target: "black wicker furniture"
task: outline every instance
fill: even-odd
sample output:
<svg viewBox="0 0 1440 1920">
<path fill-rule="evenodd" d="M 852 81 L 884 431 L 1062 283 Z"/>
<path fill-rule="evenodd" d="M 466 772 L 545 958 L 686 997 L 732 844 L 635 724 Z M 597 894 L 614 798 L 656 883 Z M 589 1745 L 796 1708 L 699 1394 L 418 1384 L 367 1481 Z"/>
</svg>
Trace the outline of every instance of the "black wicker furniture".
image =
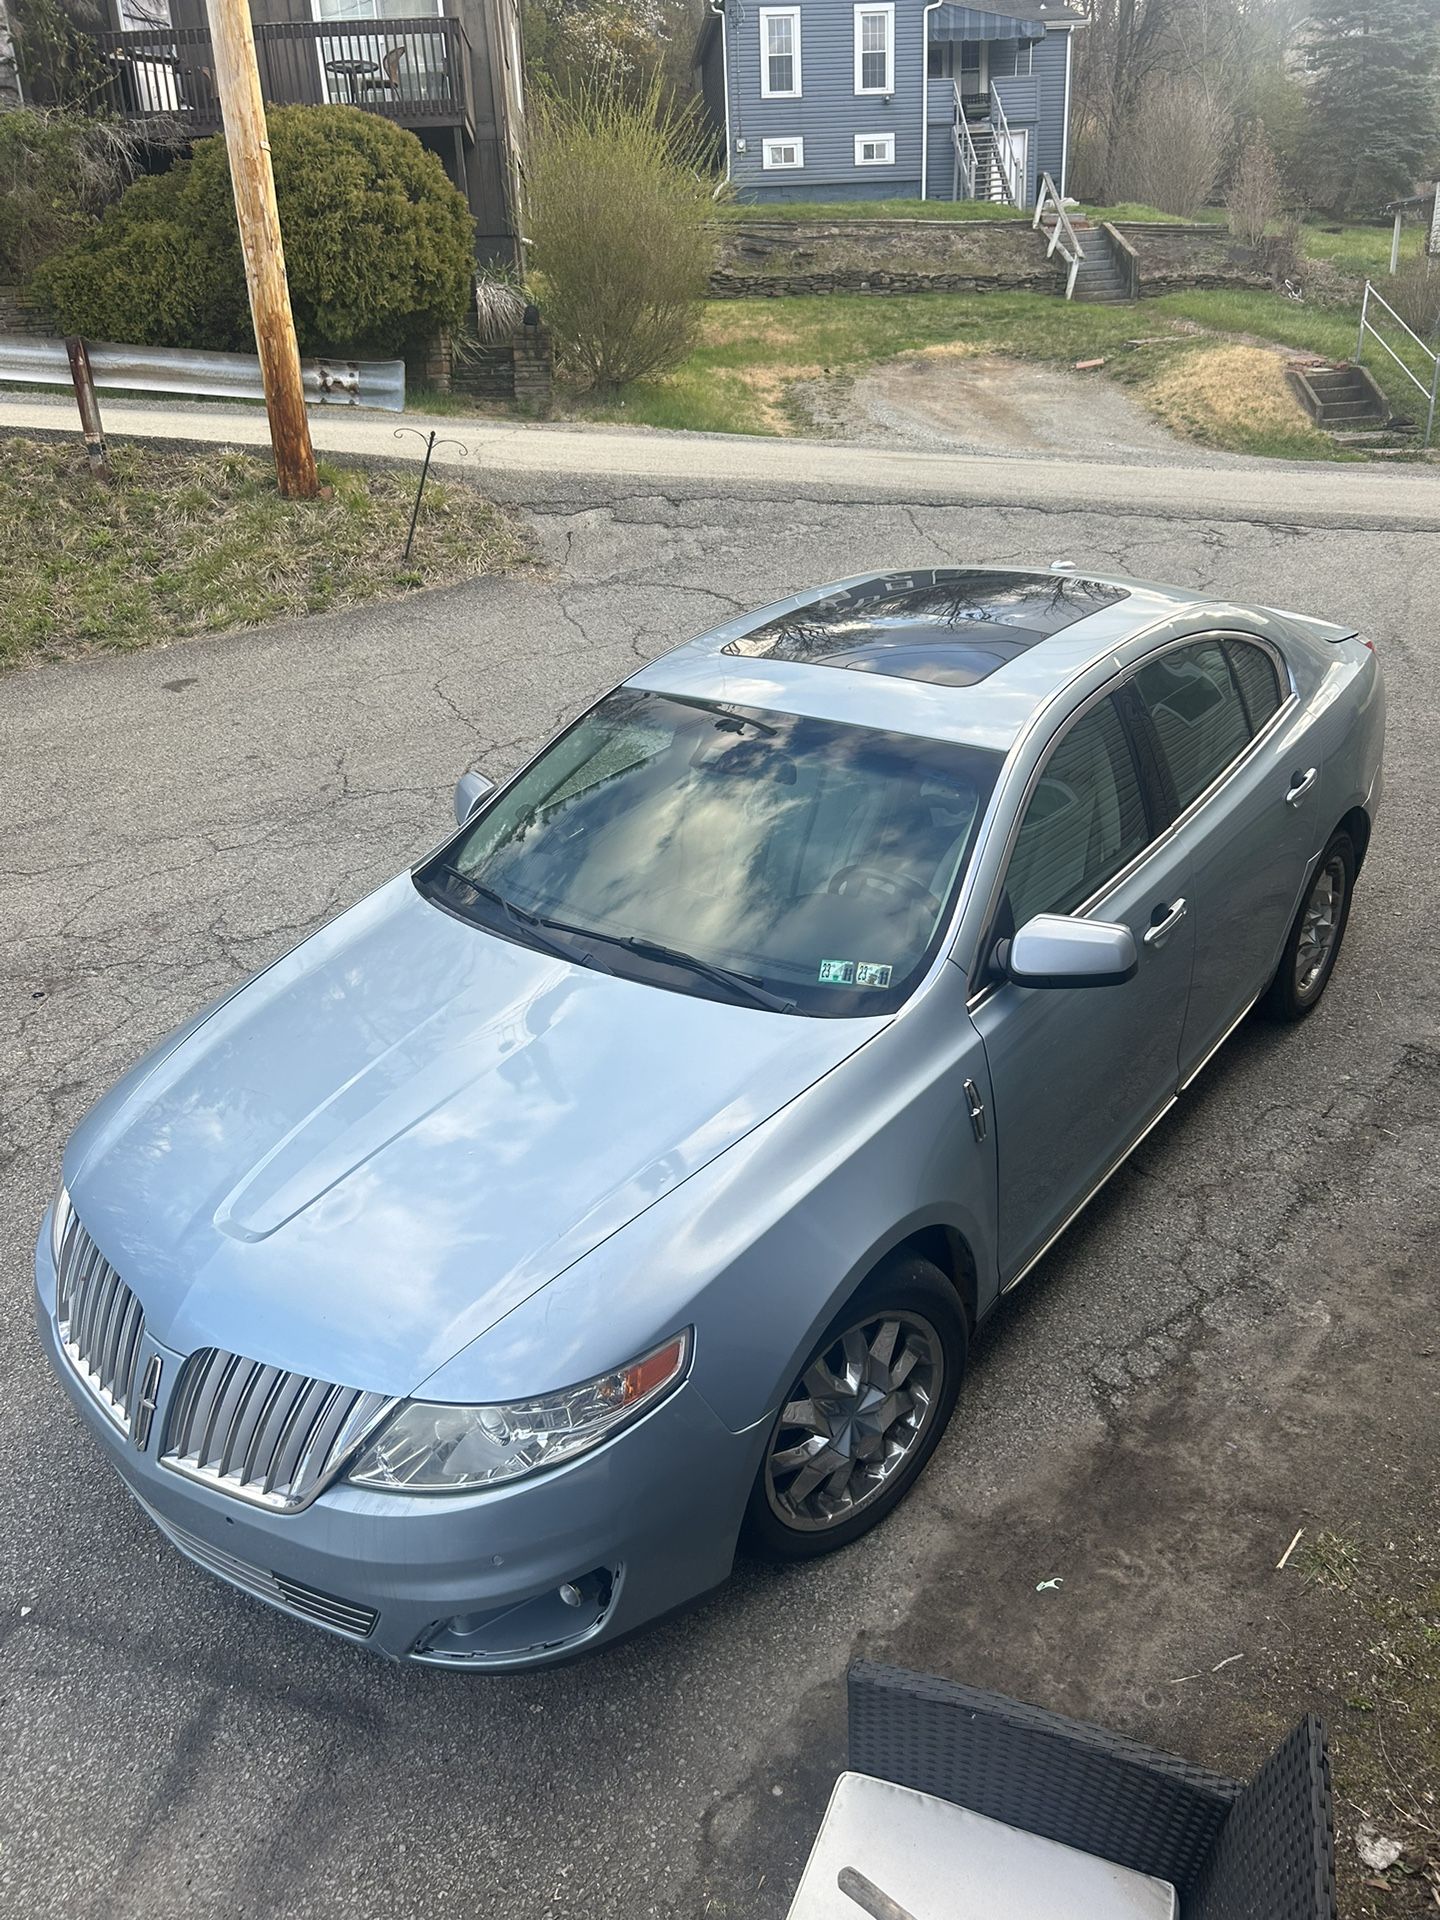
<svg viewBox="0 0 1440 1920">
<path fill-rule="evenodd" d="M 893 1668 L 857 1662 L 849 1672 L 849 1770 L 925 1792 L 1021 1830 L 1066 1844 L 1175 1886 L 1181 1920 L 1335 1920 L 1332 1800 L 1324 1730 L 1316 1716 L 1306 1716 L 1247 1784 L 1238 1783 L 1118 1735 L 980 1690 Z"/>
</svg>

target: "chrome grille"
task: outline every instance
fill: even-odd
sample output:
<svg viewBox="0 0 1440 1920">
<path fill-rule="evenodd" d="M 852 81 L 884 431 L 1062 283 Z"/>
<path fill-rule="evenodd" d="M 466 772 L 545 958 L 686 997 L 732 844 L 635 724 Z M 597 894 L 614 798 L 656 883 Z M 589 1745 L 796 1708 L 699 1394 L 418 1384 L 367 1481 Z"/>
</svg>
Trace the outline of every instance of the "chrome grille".
<svg viewBox="0 0 1440 1920">
<path fill-rule="evenodd" d="M 62 1349 L 76 1374 L 122 1431 L 129 1433 L 137 1371 L 144 1330 L 144 1312 L 137 1298 L 106 1259 L 72 1210 L 64 1228 L 58 1264 L 56 1322 Z"/>
<path fill-rule="evenodd" d="M 305 1506 L 327 1485 L 394 1401 L 383 1396 L 293 1373 L 222 1350 L 202 1348 L 187 1360 L 173 1401 L 161 1458 L 166 1467 L 239 1498 L 272 1509 L 295 1510 Z"/>
<path fill-rule="evenodd" d="M 263 1568 L 254 1567 L 169 1521 L 147 1502 L 139 1502 L 157 1527 L 181 1552 L 208 1571 L 260 1599 L 352 1637 L 365 1639 L 373 1630 L 379 1618 L 377 1610 L 333 1596 Z"/>
</svg>

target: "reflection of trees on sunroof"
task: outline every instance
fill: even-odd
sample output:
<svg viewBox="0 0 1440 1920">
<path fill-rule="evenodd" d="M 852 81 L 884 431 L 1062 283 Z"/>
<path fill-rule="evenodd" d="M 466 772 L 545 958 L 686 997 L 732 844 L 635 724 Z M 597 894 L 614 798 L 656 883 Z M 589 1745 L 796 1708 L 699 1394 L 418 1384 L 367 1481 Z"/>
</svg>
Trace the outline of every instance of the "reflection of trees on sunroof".
<svg viewBox="0 0 1440 1920">
<path fill-rule="evenodd" d="M 1126 597 L 1126 589 L 1065 575 L 1031 575 L 979 570 L 940 570 L 880 577 L 797 610 L 727 644 L 725 653 L 856 669 L 956 685 L 972 685 L 1033 644 Z"/>
</svg>

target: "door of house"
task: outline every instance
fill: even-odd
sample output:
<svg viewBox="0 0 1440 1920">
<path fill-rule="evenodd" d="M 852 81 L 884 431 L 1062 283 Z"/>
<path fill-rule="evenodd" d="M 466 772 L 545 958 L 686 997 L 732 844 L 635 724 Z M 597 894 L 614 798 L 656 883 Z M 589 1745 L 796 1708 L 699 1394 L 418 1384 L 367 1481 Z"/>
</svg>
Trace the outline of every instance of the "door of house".
<svg viewBox="0 0 1440 1920">
<path fill-rule="evenodd" d="M 1028 201 L 1028 151 L 1029 129 L 1010 129 L 1008 136 L 997 130 L 994 139 L 996 165 L 1004 171 L 1010 185 L 1010 196 L 1017 207 L 1024 208 Z M 992 198 L 1004 198 L 1003 193 L 997 180 Z"/>
</svg>

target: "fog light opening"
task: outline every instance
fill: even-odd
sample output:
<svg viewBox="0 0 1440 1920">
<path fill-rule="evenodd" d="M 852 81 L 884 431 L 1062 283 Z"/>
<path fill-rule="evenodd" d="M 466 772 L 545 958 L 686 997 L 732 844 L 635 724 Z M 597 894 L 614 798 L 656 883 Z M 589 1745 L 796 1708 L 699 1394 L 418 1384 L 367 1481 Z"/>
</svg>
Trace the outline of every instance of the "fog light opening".
<svg viewBox="0 0 1440 1920">
<path fill-rule="evenodd" d="M 499 1608 L 459 1615 L 437 1623 L 422 1636 L 411 1657 L 436 1664 L 499 1664 L 526 1659 L 584 1641 L 599 1630 L 611 1609 L 618 1581 L 618 1569 L 596 1568 L 567 1580 L 537 1596 Z"/>
</svg>

